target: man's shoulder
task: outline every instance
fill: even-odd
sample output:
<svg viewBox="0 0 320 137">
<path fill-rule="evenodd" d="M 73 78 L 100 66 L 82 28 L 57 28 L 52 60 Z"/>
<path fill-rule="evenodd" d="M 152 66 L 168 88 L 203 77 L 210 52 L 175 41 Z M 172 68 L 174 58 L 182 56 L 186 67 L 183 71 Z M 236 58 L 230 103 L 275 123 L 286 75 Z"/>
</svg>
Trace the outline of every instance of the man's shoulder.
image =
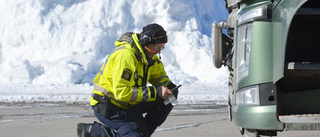
<svg viewBox="0 0 320 137">
<path fill-rule="evenodd" d="M 125 56 L 129 56 L 134 55 L 134 50 L 129 43 L 127 44 L 126 44 L 122 46 L 118 47 L 114 50 L 117 50 L 113 52 L 116 54 L 119 54 Z"/>
<path fill-rule="evenodd" d="M 134 50 L 130 49 L 132 48 L 127 48 L 127 46 L 119 46 L 121 47 L 118 47 L 114 50 L 117 50 L 111 54 L 112 58 L 116 59 L 117 57 L 118 59 L 122 58 L 121 61 L 122 59 L 129 60 L 136 60 L 136 56 L 135 55 Z"/>
</svg>

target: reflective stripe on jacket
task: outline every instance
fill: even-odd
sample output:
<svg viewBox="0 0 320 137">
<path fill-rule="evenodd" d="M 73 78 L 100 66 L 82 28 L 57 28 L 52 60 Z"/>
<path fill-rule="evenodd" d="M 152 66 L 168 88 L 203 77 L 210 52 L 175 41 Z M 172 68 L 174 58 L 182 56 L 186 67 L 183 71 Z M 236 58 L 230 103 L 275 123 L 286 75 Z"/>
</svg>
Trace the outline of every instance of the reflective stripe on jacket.
<svg viewBox="0 0 320 137">
<path fill-rule="evenodd" d="M 128 109 L 129 107 L 137 104 L 140 102 L 155 101 L 157 97 L 156 86 L 160 86 L 162 82 L 165 83 L 170 81 L 164 69 L 164 66 L 156 54 L 152 59 L 154 61 L 147 61 L 146 55 L 143 51 L 143 49 L 139 42 L 137 34 L 131 33 L 133 45 L 129 41 L 124 41 L 120 39 L 115 42 L 116 49 L 109 56 L 106 62 L 102 66 L 99 73 L 97 75 L 94 80 L 94 85 L 93 94 L 97 94 L 101 96 L 107 95 L 111 99 L 111 103 L 112 103 L 120 107 Z M 95 106 L 99 102 L 91 97 L 90 104 L 91 106 Z M 146 87 L 148 81 L 153 86 Z M 139 52 L 140 60 L 137 55 Z M 134 47 L 136 44 L 136 48 Z"/>
</svg>

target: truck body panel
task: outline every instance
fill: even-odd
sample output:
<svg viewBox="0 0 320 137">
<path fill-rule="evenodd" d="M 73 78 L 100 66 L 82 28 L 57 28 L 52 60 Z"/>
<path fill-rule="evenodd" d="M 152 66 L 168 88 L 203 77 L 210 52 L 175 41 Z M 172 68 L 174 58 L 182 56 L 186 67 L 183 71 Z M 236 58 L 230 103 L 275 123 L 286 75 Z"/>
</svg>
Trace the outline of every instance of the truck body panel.
<svg viewBox="0 0 320 137">
<path fill-rule="evenodd" d="M 320 3 L 316 0 L 226 0 L 226 7 L 230 14 L 226 23 L 228 25 L 220 28 L 218 24 L 225 24 L 225 22 L 215 22 L 213 25 L 212 41 L 213 53 L 219 53 L 219 58 L 214 54 L 216 67 L 220 69 L 221 65 L 228 66 L 229 74 L 229 102 L 230 120 L 242 129 L 248 131 L 257 135 L 261 135 L 276 136 L 277 131 L 290 130 L 320 130 L 320 102 L 319 98 L 320 94 L 320 41 L 319 37 L 320 25 Z M 222 34 L 221 29 L 227 29 L 228 35 Z"/>
</svg>

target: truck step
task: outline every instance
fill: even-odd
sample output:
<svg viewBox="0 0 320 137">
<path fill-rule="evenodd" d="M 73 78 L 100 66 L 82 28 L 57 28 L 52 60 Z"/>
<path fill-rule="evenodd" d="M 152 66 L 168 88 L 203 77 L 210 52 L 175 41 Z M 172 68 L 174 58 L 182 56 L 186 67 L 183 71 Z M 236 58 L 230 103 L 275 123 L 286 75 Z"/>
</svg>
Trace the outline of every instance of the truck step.
<svg viewBox="0 0 320 137">
<path fill-rule="evenodd" d="M 320 63 L 316 63 L 304 62 L 288 62 L 286 65 L 286 69 L 289 70 L 306 70 L 315 71 L 320 70 Z"/>
<path fill-rule="evenodd" d="M 302 114 L 300 115 L 281 115 L 279 116 L 279 120 L 284 123 L 320 123 L 320 114 Z"/>
</svg>

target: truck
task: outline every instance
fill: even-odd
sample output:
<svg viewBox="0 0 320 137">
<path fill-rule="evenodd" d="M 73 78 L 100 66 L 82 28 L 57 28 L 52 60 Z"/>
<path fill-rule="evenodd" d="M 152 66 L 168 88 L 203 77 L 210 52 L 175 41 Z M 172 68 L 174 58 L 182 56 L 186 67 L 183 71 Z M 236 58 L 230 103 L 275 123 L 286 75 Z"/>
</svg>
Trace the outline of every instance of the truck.
<svg viewBox="0 0 320 137">
<path fill-rule="evenodd" d="M 216 21 L 212 23 L 211 43 L 213 54 L 213 63 L 216 68 L 226 67 L 228 69 L 229 85 L 228 104 L 229 118 L 234 124 L 238 126 L 242 135 L 251 136 L 277 136 L 277 132 L 295 130 L 320 130 L 320 21 L 320 1 L 316 0 L 225 0 L 226 8 L 229 13 L 227 21 Z"/>
</svg>

